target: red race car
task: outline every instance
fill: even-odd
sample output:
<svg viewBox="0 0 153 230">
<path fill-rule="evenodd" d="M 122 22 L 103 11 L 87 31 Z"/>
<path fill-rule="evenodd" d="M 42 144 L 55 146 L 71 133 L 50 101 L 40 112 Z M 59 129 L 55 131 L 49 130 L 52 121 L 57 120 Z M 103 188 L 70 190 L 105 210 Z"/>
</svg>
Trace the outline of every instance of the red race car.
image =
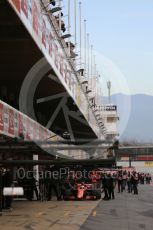
<svg viewBox="0 0 153 230">
<path fill-rule="evenodd" d="M 77 183 L 75 186 L 75 188 L 65 192 L 64 199 L 65 200 L 96 200 L 101 198 L 101 191 L 93 189 L 91 184 L 83 183 L 83 182 L 81 183 Z"/>
</svg>

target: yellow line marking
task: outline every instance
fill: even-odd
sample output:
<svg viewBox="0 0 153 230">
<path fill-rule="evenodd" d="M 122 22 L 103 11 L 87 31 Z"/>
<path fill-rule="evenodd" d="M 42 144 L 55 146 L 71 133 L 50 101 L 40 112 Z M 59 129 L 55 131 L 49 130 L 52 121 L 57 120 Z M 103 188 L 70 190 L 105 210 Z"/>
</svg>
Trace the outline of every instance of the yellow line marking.
<svg viewBox="0 0 153 230">
<path fill-rule="evenodd" d="M 96 216 L 97 212 L 94 210 L 92 214 L 93 217 Z"/>
<path fill-rule="evenodd" d="M 43 213 L 43 212 L 38 212 L 40 213 L 36 213 L 35 216 L 35 217 L 39 217 L 44 214 Z"/>
<path fill-rule="evenodd" d="M 64 215 L 64 216 L 68 216 L 70 213 L 70 211 L 67 211 Z"/>
<path fill-rule="evenodd" d="M 44 214 L 42 213 L 44 212 L 39 212 L 38 214 L 39 216 Z"/>
</svg>

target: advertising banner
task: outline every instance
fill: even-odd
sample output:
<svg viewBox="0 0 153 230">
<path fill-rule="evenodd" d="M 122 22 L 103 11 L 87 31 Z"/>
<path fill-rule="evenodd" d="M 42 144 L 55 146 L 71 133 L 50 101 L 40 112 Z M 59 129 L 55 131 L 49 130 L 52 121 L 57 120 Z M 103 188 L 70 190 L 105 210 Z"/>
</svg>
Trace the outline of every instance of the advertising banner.
<svg viewBox="0 0 153 230">
<path fill-rule="evenodd" d="M 14 5 L 18 12 L 20 12 L 21 5 L 20 0 L 12 0 L 13 5 Z"/>
<path fill-rule="evenodd" d="M 14 112 L 12 108 L 9 108 L 8 112 L 9 110 L 9 118 L 8 129 L 8 133 L 13 136 L 14 134 Z"/>
<path fill-rule="evenodd" d="M 30 121 L 28 117 L 26 119 L 26 140 L 30 140 Z"/>
<path fill-rule="evenodd" d="M 4 134 L 7 136 L 12 137 L 16 137 L 23 138 L 26 140 L 41 140 L 39 141 L 45 140 L 49 137 L 53 135 L 53 133 L 49 130 L 44 127 L 37 122 L 31 119 L 25 115 L 18 111 L 12 107 L 1 101 L 0 102 L 0 134 Z"/>
<path fill-rule="evenodd" d="M 0 103 L 0 131 L 4 131 L 4 122 L 3 109 L 3 104 Z"/>
<path fill-rule="evenodd" d="M 32 8 L 32 23 L 33 29 L 38 36 L 39 24 L 39 11 L 37 5 L 35 1 L 33 1 Z"/>
<path fill-rule="evenodd" d="M 153 167 L 153 161 L 146 161 L 145 163 L 144 161 L 144 166 L 149 167 Z"/>
<path fill-rule="evenodd" d="M 34 122 L 33 125 L 33 140 L 37 140 L 37 136 L 35 135 L 37 135 L 36 131 L 37 125 L 36 127 L 36 122 Z"/>
<path fill-rule="evenodd" d="M 18 111 L 14 110 L 14 136 L 18 136 L 18 119 L 19 113 L 16 112 Z"/>
<path fill-rule="evenodd" d="M 21 136 L 19 135 L 23 134 L 23 119 L 21 114 L 19 112 L 18 121 L 18 135 Z"/>
<path fill-rule="evenodd" d="M 21 9 L 24 14 L 26 17 L 27 19 L 28 17 L 28 0 L 21 0 Z"/>
</svg>

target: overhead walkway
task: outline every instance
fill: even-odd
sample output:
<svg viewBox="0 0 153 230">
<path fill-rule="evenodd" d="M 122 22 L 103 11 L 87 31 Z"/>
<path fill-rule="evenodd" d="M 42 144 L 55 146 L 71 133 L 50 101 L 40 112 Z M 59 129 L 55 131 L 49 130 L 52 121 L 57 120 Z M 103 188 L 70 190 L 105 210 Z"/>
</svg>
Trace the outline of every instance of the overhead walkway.
<svg viewBox="0 0 153 230">
<path fill-rule="evenodd" d="M 59 28 L 53 14 L 45 8 L 46 1 L 32 0 L 27 7 L 28 1 L 16 1 L 10 0 L 8 1 L 1 1 L 0 10 L 0 26 L 1 30 L 0 37 L 0 56 L 1 68 L 0 66 L 1 77 L 0 81 L 1 85 L 1 99 L 24 113 L 61 137 L 68 134 L 72 140 L 79 138 L 80 139 L 86 138 L 91 139 L 96 138 L 105 139 L 107 133 L 103 120 L 98 118 L 93 106 L 90 102 L 89 96 L 81 82 L 82 72 L 78 72 L 75 68 L 74 63 L 68 54 L 65 38 L 58 34 Z M 31 11 L 27 10 L 29 6 Z"/>
<path fill-rule="evenodd" d="M 117 133 L 116 129 L 117 109 L 113 105 L 111 110 L 111 105 L 101 111 L 99 105 L 94 103 L 93 96 L 94 90 L 89 89 L 88 81 L 84 81 L 85 78 L 83 69 L 78 69 L 69 49 L 68 42 L 68 34 L 63 34 L 59 28 L 56 11 L 58 9 L 52 5 L 52 9 L 48 10 L 47 6 L 50 1 L 46 0 L 35 0 L 31 1 L 23 0 L 0 0 L 0 63 L 1 61 L 0 70 L 1 75 L 0 82 L 0 100 L 10 105 L 41 125 L 55 134 L 62 139 L 70 139 L 73 141 L 88 139 L 88 142 L 98 139 L 102 141 L 113 142 Z M 88 149 L 84 151 L 83 158 L 94 154 L 96 148 Z M 70 150 L 68 155 L 73 157 L 73 150 Z M 79 158 L 83 156 L 79 152 Z M 60 151 L 62 155 L 64 151 Z"/>
</svg>

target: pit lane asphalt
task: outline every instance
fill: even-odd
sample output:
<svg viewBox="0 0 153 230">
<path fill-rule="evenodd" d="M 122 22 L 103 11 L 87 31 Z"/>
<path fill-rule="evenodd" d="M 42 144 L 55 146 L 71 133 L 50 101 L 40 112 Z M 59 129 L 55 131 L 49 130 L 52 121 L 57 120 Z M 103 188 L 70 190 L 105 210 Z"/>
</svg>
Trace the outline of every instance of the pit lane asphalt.
<svg viewBox="0 0 153 230">
<path fill-rule="evenodd" d="M 26 230 L 24 229 L 33 230 L 46 230 L 50 229 L 55 230 L 119 230 L 153 230 L 153 186 L 147 185 L 139 186 L 139 195 L 128 194 L 126 191 L 122 194 L 115 193 L 116 199 L 114 200 L 105 201 L 101 200 L 97 201 L 56 201 L 54 200 L 46 202 L 34 201 L 33 202 L 27 201 L 15 201 L 13 204 L 13 208 L 14 208 L 12 212 L 5 212 L 1 218 L 0 216 L 0 229 L 5 230 Z"/>
<path fill-rule="evenodd" d="M 115 200 L 103 201 L 101 201 L 89 216 L 85 222 L 81 227 L 80 230 L 144 230 L 153 230 L 153 186 L 147 185 L 139 185 L 139 195 L 135 195 L 127 193 L 128 192 L 123 192 L 123 194 L 115 194 L 116 198 Z"/>
<path fill-rule="evenodd" d="M 46 201 L 42 202 L 38 201 L 17 201 L 13 202 L 13 212 L 4 212 L 0 219 L 0 230 L 23 230 L 27 229 L 28 230 L 46 230 L 50 229 L 55 230 L 78 230 L 87 218 L 92 211 L 97 205 L 101 201 L 57 201 L 53 199 L 52 201 Z"/>
</svg>

